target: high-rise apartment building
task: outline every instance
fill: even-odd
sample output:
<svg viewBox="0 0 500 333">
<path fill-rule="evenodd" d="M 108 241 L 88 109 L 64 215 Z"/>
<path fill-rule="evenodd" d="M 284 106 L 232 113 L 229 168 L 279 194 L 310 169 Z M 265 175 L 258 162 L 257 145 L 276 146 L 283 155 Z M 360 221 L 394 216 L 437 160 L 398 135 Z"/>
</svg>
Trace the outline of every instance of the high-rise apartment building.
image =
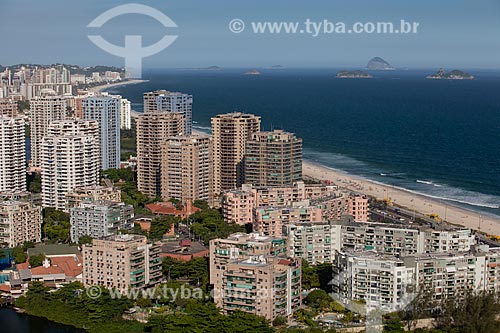
<svg viewBox="0 0 500 333">
<path fill-rule="evenodd" d="M 24 121 L 22 117 L 15 118 L 0 116 L 0 192 L 20 192 L 26 190 L 26 168 L 25 145 L 25 130 Z"/>
<path fill-rule="evenodd" d="M 235 113 L 221 114 L 216 116 L 211 119 L 212 135 L 212 160 L 214 168 L 213 185 L 213 194 L 216 201 L 221 196 L 223 191 L 235 189 L 242 185 L 244 181 L 244 159 L 246 143 L 251 137 L 253 133 L 260 131 L 261 117 L 253 115 L 236 112 Z"/>
<path fill-rule="evenodd" d="M 87 97 L 82 100 L 82 111 L 83 119 L 95 120 L 99 125 L 99 140 L 101 164 L 101 169 L 103 170 L 120 168 L 120 137 L 121 99 L 109 96 L 90 96 L 92 97 Z"/>
<path fill-rule="evenodd" d="M 130 130 L 131 128 L 131 103 L 128 99 L 122 98 L 120 100 L 120 127 L 121 129 Z"/>
<path fill-rule="evenodd" d="M 28 241 L 37 243 L 41 241 L 41 236 L 42 214 L 41 207 L 32 205 L 32 203 L 23 201 L 4 201 L 0 203 L 0 243 L 5 243 L 10 248 L 18 246 Z"/>
<path fill-rule="evenodd" d="M 67 120 L 53 122 L 48 129 L 47 134 L 42 141 L 41 148 L 42 192 L 42 201 L 44 207 L 54 207 L 58 209 L 65 209 L 66 199 L 66 195 L 70 192 L 79 187 L 89 187 L 98 185 L 99 169 L 99 133 L 98 123 L 92 120 Z"/>
<path fill-rule="evenodd" d="M 89 236 L 95 239 L 117 234 L 121 230 L 129 229 L 133 228 L 134 209 L 132 205 L 108 201 L 94 201 L 83 203 L 78 207 L 70 208 L 70 220 L 71 230 L 70 228 L 71 241 L 77 243 L 82 236 Z"/>
<path fill-rule="evenodd" d="M 244 163 L 245 169 L 245 183 L 260 186 L 280 186 L 291 185 L 302 178 L 302 139 L 298 138 L 293 134 L 280 130 L 276 130 L 271 132 L 260 132 L 252 134 L 251 138 L 247 141 L 246 146 Z"/>
<path fill-rule="evenodd" d="M 142 288 L 155 285 L 160 282 L 162 277 L 160 251 L 160 246 L 157 244 L 148 243 L 146 236 L 125 234 L 123 235 L 114 235 L 106 237 L 102 239 L 93 239 L 92 245 L 83 245 L 83 282 L 86 287 L 94 285 L 101 286 L 108 288 L 115 288 L 123 293 L 127 292 L 130 288 Z"/>
<path fill-rule="evenodd" d="M 30 102 L 30 134 L 31 156 L 31 165 L 35 167 L 40 167 L 41 163 L 41 146 L 42 140 L 47 134 L 48 127 L 52 122 L 65 119 L 67 114 L 67 109 L 69 97 L 58 96 L 49 94 L 45 94 L 45 95 L 31 99 Z"/>
<path fill-rule="evenodd" d="M 17 116 L 18 112 L 18 102 L 11 98 L 0 98 L 0 116 L 15 117 Z"/>
<path fill-rule="evenodd" d="M 166 138 L 182 135 L 184 134 L 184 116 L 179 113 L 157 112 L 153 113 L 141 114 L 137 119 L 136 125 L 137 131 L 137 176 L 138 190 L 150 197 L 161 196 L 161 175 L 162 143 Z"/>
<path fill-rule="evenodd" d="M 173 92 L 165 90 L 156 90 L 156 91 L 144 93 L 143 97 L 144 111 L 145 114 L 153 112 L 162 112 L 179 113 L 184 116 L 185 126 L 185 135 L 192 135 L 192 112 L 193 96 L 191 95 L 179 92 Z"/>
<path fill-rule="evenodd" d="M 172 198 L 178 199 L 184 202 L 189 199 L 194 200 L 200 199 L 209 201 L 211 190 L 212 168 L 211 157 L 210 153 L 211 141 L 210 136 L 204 135 L 192 135 L 190 136 L 180 136 L 167 138 L 162 145 L 161 179 L 162 197 L 165 200 Z"/>
</svg>

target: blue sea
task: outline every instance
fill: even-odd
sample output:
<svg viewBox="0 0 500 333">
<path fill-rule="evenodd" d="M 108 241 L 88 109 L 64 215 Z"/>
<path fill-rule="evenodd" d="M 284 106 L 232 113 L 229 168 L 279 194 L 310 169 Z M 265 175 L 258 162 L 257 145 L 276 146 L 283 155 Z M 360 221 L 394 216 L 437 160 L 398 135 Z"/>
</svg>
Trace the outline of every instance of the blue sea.
<svg viewBox="0 0 500 333">
<path fill-rule="evenodd" d="M 211 117 L 217 114 L 238 111 L 262 115 L 262 129 L 284 129 L 295 133 L 304 140 L 304 158 L 337 169 L 436 198 L 466 208 L 500 216 L 500 72 L 462 69 L 476 76 L 476 81 L 425 80 L 425 76 L 437 69 L 372 72 L 374 79 L 336 79 L 335 74 L 339 69 L 285 69 L 258 69 L 262 75 L 255 76 L 243 75 L 248 69 L 225 69 L 217 71 L 180 69 L 172 70 L 149 70 L 144 76 L 149 82 L 112 88 L 111 92 L 118 93 L 131 100 L 133 109 L 142 113 L 142 92 L 163 89 L 186 92 L 194 95 L 193 116 L 197 130 L 209 130 Z"/>
</svg>

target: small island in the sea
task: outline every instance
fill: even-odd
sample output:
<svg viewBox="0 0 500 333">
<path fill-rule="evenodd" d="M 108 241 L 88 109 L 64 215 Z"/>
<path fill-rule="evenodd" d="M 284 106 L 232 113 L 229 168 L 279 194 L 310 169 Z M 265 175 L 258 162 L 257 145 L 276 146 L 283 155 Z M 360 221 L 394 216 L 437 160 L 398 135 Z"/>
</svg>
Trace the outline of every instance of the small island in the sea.
<svg viewBox="0 0 500 333">
<path fill-rule="evenodd" d="M 282 69 L 285 67 L 281 65 L 274 65 L 269 68 L 271 69 Z"/>
<path fill-rule="evenodd" d="M 258 71 L 254 69 L 250 70 L 244 73 L 244 75 L 258 75 L 262 74 Z"/>
<path fill-rule="evenodd" d="M 363 78 L 361 79 L 373 78 L 373 76 L 365 72 L 359 70 L 356 70 L 352 71 L 341 71 L 336 74 L 336 78 Z"/>
<path fill-rule="evenodd" d="M 218 66 L 210 66 L 204 69 L 208 70 L 212 70 L 216 71 L 217 70 L 221 70 L 222 68 Z"/>
<path fill-rule="evenodd" d="M 435 74 L 430 75 L 426 76 L 426 79 L 435 79 L 456 80 L 473 80 L 474 76 L 462 71 L 458 70 L 453 70 L 449 72 L 446 72 L 444 68 L 440 68 L 438 72 Z"/>
<path fill-rule="evenodd" d="M 395 68 L 386 61 L 383 59 L 379 57 L 374 57 L 369 61 L 367 65 L 367 69 L 372 70 L 395 70 Z"/>
</svg>

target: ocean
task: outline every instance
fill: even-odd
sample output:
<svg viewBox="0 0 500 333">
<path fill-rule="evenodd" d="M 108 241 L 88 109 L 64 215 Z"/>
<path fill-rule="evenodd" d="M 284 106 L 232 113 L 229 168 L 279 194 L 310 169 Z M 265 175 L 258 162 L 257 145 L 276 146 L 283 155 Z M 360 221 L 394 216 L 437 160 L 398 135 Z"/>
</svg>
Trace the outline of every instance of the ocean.
<svg viewBox="0 0 500 333">
<path fill-rule="evenodd" d="M 472 81 L 425 80 L 425 76 L 437 69 L 371 72 L 375 77 L 371 79 L 338 79 L 334 76 L 339 69 L 285 69 L 259 69 L 261 75 L 242 75 L 249 69 L 197 70 L 148 70 L 143 77 L 150 82 L 111 88 L 109 92 L 118 93 L 131 100 L 133 109 L 142 113 L 142 92 L 163 89 L 189 93 L 194 95 L 193 110 L 194 129 L 207 131 L 210 127 L 210 118 L 216 114 L 238 111 L 261 115 L 263 130 L 282 129 L 293 132 L 303 139 L 304 158 L 333 168 L 412 191 L 466 208 L 500 217 L 500 72 L 462 69 L 478 77 Z"/>
</svg>

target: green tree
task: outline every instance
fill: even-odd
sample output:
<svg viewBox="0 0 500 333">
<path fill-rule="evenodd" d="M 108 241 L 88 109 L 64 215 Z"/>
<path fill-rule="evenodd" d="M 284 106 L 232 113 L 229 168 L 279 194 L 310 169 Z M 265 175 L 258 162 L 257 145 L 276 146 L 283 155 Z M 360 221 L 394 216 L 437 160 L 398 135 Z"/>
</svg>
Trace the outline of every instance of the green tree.
<svg viewBox="0 0 500 333">
<path fill-rule="evenodd" d="M 177 224 L 180 220 L 180 218 L 175 216 L 169 215 L 165 215 L 163 216 L 159 216 L 152 219 L 150 227 L 149 237 L 154 240 L 158 240 L 162 238 L 164 234 L 170 230 L 172 225 Z"/>
<path fill-rule="evenodd" d="M 84 244 L 91 244 L 93 239 L 91 236 L 86 235 L 79 237 L 78 242 L 78 243 L 80 246 Z"/>
<path fill-rule="evenodd" d="M 195 200 L 192 205 L 203 210 L 208 210 L 210 208 L 207 201 L 205 200 Z"/>
<path fill-rule="evenodd" d="M 29 192 L 36 193 L 41 193 L 41 177 L 40 175 L 36 173 L 31 173 L 33 174 L 28 174 L 27 177 L 28 188 Z"/>
<path fill-rule="evenodd" d="M 7 257 L 7 253 L 4 249 L 0 249 L 0 260 L 5 258 Z"/>
<path fill-rule="evenodd" d="M 282 315 L 278 316 L 273 320 L 272 325 L 276 327 L 283 326 L 287 324 L 288 322 L 287 318 L 284 316 L 280 316 Z"/>
<path fill-rule="evenodd" d="M 18 247 L 14 247 L 12 251 L 12 255 L 16 264 L 18 264 L 26 262 L 26 256 L 25 252 L 21 246 L 16 246 Z"/>
<path fill-rule="evenodd" d="M 39 254 L 30 256 L 29 259 L 29 263 L 31 267 L 36 267 L 41 266 L 45 258 L 45 254 L 41 253 Z"/>
<path fill-rule="evenodd" d="M 51 208 L 44 208 L 44 222 L 42 228 L 43 233 L 48 240 L 52 242 L 57 242 L 70 243 L 70 219 L 69 214 L 62 211 Z"/>
<path fill-rule="evenodd" d="M 392 333 L 403 333 L 405 332 L 404 328 L 404 324 L 401 322 L 399 318 L 394 318 L 389 320 L 384 324 L 384 328 L 383 332 Z"/>
</svg>

